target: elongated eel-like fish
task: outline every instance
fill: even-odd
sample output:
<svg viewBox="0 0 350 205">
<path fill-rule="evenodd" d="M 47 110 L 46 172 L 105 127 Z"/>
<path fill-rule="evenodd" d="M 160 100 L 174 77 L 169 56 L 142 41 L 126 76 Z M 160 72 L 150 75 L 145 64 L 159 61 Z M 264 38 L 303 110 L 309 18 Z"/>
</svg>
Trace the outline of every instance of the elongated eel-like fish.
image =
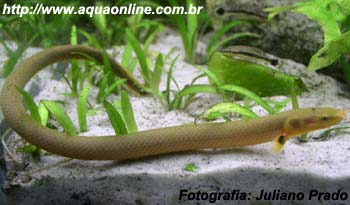
<svg viewBox="0 0 350 205">
<path fill-rule="evenodd" d="M 211 148 L 221 148 L 253 145 L 273 141 L 277 151 L 281 150 L 286 141 L 292 137 L 315 130 L 335 125 L 345 118 L 345 111 L 332 108 L 307 108 L 294 110 L 255 119 L 218 123 L 207 123 L 187 125 L 142 131 L 119 137 L 113 136 L 94 136 L 90 137 L 70 136 L 45 127 L 33 120 L 27 113 L 21 101 L 21 96 L 16 87 L 23 88 L 30 79 L 40 70 L 49 65 L 59 61 L 73 59 L 90 59 L 89 56 L 98 62 L 103 63 L 103 53 L 93 48 L 84 46 L 72 46 L 68 45 L 47 49 L 23 61 L 7 79 L 3 87 L 0 99 L 0 104 L 6 121 L 19 135 L 29 142 L 49 152 L 71 158 L 90 160 L 122 160 L 175 152 Z M 143 92 L 143 87 L 116 62 L 112 58 L 108 58 L 112 67 L 119 76 L 127 79 L 128 86 L 135 91 Z"/>
</svg>

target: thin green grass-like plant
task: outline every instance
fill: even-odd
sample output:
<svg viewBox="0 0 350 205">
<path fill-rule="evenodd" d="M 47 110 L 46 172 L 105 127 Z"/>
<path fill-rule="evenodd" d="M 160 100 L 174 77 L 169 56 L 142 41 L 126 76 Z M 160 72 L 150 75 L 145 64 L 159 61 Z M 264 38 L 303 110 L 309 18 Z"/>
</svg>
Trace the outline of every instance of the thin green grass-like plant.
<svg viewBox="0 0 350 205">
<path fill-rule="evenodd" d="M 236 33 L 232 35 L 225 37 L 224 36 L 227 32 L 234 28 L 238 26 L 245 25 L 249 24 L 249 22 L 241 20 L 234 20 L 226 24 L 214 33 L 215 34 L 211 37 L 206 50 L 206 61 L 208 61 L 215 51 L 216 51 L 221 47 L 232 41 L 237 39 L 246 37 L 257 38 L 260 36 L 258 35 L 253 33 L 247 32 Z"/>
<path fill-rule="evenodd" d="M 11 50 L 10 48 L 3 39 L 0 38 L 0 43 L 2 44 L 6 51 L 8 55 L 8 59 L 5 62 L 3 66 L 2 76 L 3 78 L 7 78 L 14 69 L 16 65 L 21 58 L 24 53 L 27 49 L 38 36 L 38 34 L 35 34 L 27 43 L 23 44 L 19 44 L 19 45 L 16 50 Z"/>
<path fill-rule="evenodd" d="M 133 48 L 130 43 L 131 42 L 127 42 L 125 45 L 122 57 L 121 64 L 121 65 L 129 71 L 129 73 L 133 73 L 134 70 L 137 64 L 137 58 L 133 58 L 132 54 L 133 52 Z"/>
<path fill-rule="evenodd" d="M 189 14 L 185 15 L 175 14 L 171 14 L 173 15 L 169 15 L 169 17 L 176 25 L 182 39 L 182 43 L 184 48 L 185 54 L 185 58 L 188 62 L 193 63 L 195 63 L 196 54 L 198 37 L 198 26 L 199 24 L 197 15 L 191 15 Z M 174 0 L 168 0 L 168 2 L 171 6 L 175 7 L 179 7 L 180 6 L 178 2 Z M 194 1 L 190 0 L 186 0 L 186 9 L 188 9 L 190 4 L 194 4 Z"/>
<path fill-rule="evenodd" d="M 71 60 L 71 78 L 72 92 L 74 96 L 78 96 L 78 82 L 81 75 L 81 72 L 79 67 L 78 62 L 77 60 Z M 78 43 L 77 31 L 76 26 L 72 26 L 71 33 L 70 32 L 70 37 L 71 45 L 77 45 Z"/>
<path fill-rule="evenodd" d="M 243 87 L 235 85 L 229 84 L 222 84 L 218 77 L 214 73 L 207 69 L 200 67 L 196 68 L 204 72 L 193 80 L 191 85 L 187 86 L 177 93 L 176 92 L 175 97 L 172 103 L 173 108 L 180 109 L 182 108 L 182 102 L 184 97 L 188 97 L 189 101 L 187 104 L 191 102 L 193 96 L 199 93 L 217 93 L 221 95 L 224 99 L 224 103 L 208 111 L 205 115 L 210 118 L 218 115 L 223 116 L 228 113 L 230 109 L 246 117 L 253 117 L 254 115 L 250 110 L 250 106 L 242 106 L 228 102 L 226 92 L 232 92 L 236 94 L 240 95 L 244 97 L 244 99 L 249 99 L 256 103 L 262 107 L 270 114 L 274 114 L 280 111 L 289 101 L 282 102 L 274 107 L 273 107 L 265 100 L 260 97 L 255 93 Z M 208 85 L 194 84 L 197 79 L 206 75 L 212 83 L 212 85 Z"/>
<path fill-rule="evenodd" d="M 43 102 L 45 106 L 48 110 L 51 116 L 61 125 L 64 130 L 64 132 L 68 134 L 69 135 L 74 135 L 78 133 L 78 132 L 69 116 L 67 114 L 64 110 L 61 104 L 55 101 L 49 101 L 45 100 Z"/>
<path fill-rule="evenodd" d="M 121 94 L 121 108 L 124 120 L 129 133 L 133 133 L 138 131 L 138 129 L 136 121 L 134 115 L 133 109 L 128 95 L 126 91 L 122 91 Z"/>
<path fill-rule="evenodd" d="M 120 106 L 120 110 L 119 110 L 112 104 L 107 101 L 104 101 L 104 106 L 106 110 L 113 128 L 117 136 L 135 132 L 139 131 L 138 130 L 138 129 L 131 103 L 128 95 L 126 91 L 122 91 L 121 96 Z"/>
<path fill-rule="evenodd" d="M 265 101 L 256 94 L 253 92 L 245 88 L 238 86 L 230 84 L 228 85 L 223 85 L 218 87 L 218 89 L 222 89 L 223 90 L 237 93 L 242 95 L 252 100 L 258 104 L 262 107 L 270 114 L 275 114 L 275 111 L 273 107 L 272 107 Z"/>
<path fill-rule="evenodd" d="M 104 106 L 106 110 L 111 123 L 116 135 L 119 136 L 120 136 L 124 135 L 128 133 L 126 124 L 125 123 L 120 113 L 112 104 L 107 101 L 105 101 L 104 104 Z"/>
<path fill-rule="evenodd" d="M 237 39 L 249 37 L 252 38 L 259 38 L 259 35 L 248 32 L 242 32 L 240 33 L 236 33 L 230 36 L 226 37 L 218 42 L 217 42 L 210 47 L 207 48 L 207 60 L 220 48 L 232 41 Z"/>
<path fill-rule="evenodd" d="M 17 87 L 17 89 L 20 93 L 22 97 L 24 102 L 28 109 L 32 118 L 39 123 L 43 124 L 45 127 L 47 121 L 45 121 L 48 114 L 49 113 L 46 113 L 42 107 L 42 103 L 37 106 L 33 98 L 29 93 L 22 89 Z M 39 160 L 42 152 L 41 149 L 31 144 L 29 144 L 18 148 L 17 150 L 18 152 L 27 153 L 31 155 L 34 159 Z M 4 140 L 2 143 L 5 144 Z"/>
<path fill-rule="evenodd" d="M 41 123 L 41 116 L 40 116 L 38 108 L 33 98 L 29 93 L 22 89 L 18 87 L 17 88 L 17 89 L 20 93 L 21 94 L 24 101 L 30 113 L 30 116 L 36 121 L 40 123 Z"/>
<path fill-rule="evenodd" d="M 150 74 L 150 70 L 149 66 L 147 62 L 146 53 L 144 49 L 142 49 L 142 47 L 140 43 L 136 38 L 134 34 L 128 29 L 126 29 L 127 42 L 129 42 L 131 46 L 132 46 L 135 53 L 139 62 L 141 70 L 141 73 L 145 81 L 146 86 L 149 85 L 151 76 Z"/>
<path fill-rule="evenodd" d="M 86 132 L 87 130 L 87 120 L 88 102 L 88 97 L 91 89 L 91 85 L 88 85 L 83 89 L 78 98 L 77 107 L 78 118 L 80 130 L 80 132 Z"/>
<path fill-rule="evenodd" d="M 175 64 L 179 57 L 179 55 L 178 55 L 170 62 L 170 66 L 167 72 L 166 90 L 165 90 L 164 94 L 166 102 L 166 103 L 168 106 L 168 111 L 169 109 L 171 110 L 169 106 L 171 102 L 170 98 L 171 96 L 171 82 L 173 81 L 179 91 L 179 87 L 176 81 L 173 77 L 173 72 L 175 68 Z M 169 57 L 164 57 L 167 58 Z"/>
</svg>

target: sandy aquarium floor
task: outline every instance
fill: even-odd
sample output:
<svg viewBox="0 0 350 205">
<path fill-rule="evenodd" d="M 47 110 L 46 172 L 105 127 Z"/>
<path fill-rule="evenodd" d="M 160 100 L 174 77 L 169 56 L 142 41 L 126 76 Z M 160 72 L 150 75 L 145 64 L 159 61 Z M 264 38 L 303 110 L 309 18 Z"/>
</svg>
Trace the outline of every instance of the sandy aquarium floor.
<svg viewBox="0 0 350 205">
<path fill-rule="evenodd" d="M 328 140 L 322 141 L 311 139 L 318 137 L 322 131 L 310 133 L 311 140 L 307 143 L 300 143 L 295 139 L 288 141 L 283 152 L 276 155 L 272 150 L 272 143 L 240 148 L 196 151 L 152 157 L 136 160 L 120 162 L 116 161 L 88 161 L 72 160 L 57 167 L 37 172 L 27 176 L 22 173 L 31 171 L 60 162 L 66 158 L 46 154 L 40 162 L 33 162 L 26 156 L 15 152 L 16 148 L 22 144 L 21 138 L 14 133 L 8 137 L 7 145 L 20 165 L 16 164 L 5 154 L 7 161 L 7 180 L 4 186 L 9 201 L 18 204 L 35 204 L 39 201 L 55 204 L 91 204 L 122 203 L 127 202 L 139 204 L 174 204 L 178 203 L 180 190 L 185 189 L 196 192 L 201 191 L 206 192 L 238 190 L 249 193 L 252 198 L 258 196 L 261 190 L 278 190 L 286 192 L 301 192 L 307 194 L 313 189 L 323 192 L 333 192 L 342 191 L 347 192 L 349 196 L 347 201 L 338 201 L 342 203 L 350 203 L 350 133 L 345 131 L 333 133 Z M 185 111 L 164 112 L 156 99 L 149 97 L 141 97 L 131 96 L 132 103 L 139 130 L 143 130 L 192 123 L 195 117 L 211 106 L 221 101 L 218 95 L 201 94 Z M 305 66 L 289 60 L 283 60 L 282 70 L 299 77 L 308 85 L 309 90 L 298 99 L 301 107 L 320 106 L 328 106 L 345 109 L 350 109 L 350 93 L 348 88 L 329 77 L 306 70 Z M 66 83 L 61 79 L 52 77 L 52 69 L 46 69 L 37 76 L 28 87 L 36 95 L 35 99 L 65 100 L 67 104 L 67 111 L 78 127 L 76 108 L 76 101 L 64 95 L 69 89 Z M 105 113 L 102 112 L 88 118 L 89 131 L 83 135 L 113 135 L 114 132 Z M 197 69 L 183 61 L 182 55 L 177 62 L 174 77 L 182 87 L 190 83 L 192 79 L 200 73 Z M 170 32 L 163 35 L 150 49 L 154 52 L 158 51 L 166 54 L 173 48 L 178 48 L 173 57 L 181 52 L 180 38 Z M 192 163 L 198 166 L 198 170 L 194 172 L 184 171 L 184 165 Z M 120 60 L 121 54 L 121 49 L 114 49 L 110 53 Z M 315 197 L 310 201 L 306 200 L 299 203 L 318 202 L 329 204 L 327 200 L 319 200 Z M 260 115 L 266 115 L 262 108 L 255 106 L 254 111 Z M 36 53 L 39 49 L 28 49 L 27 56 Z M 0 61 L 4 61 L 4 50 L 0 50 Z M 96 94 L 94 89 L 90 96 L 91 102 Z M 111 96 L 110 101 L 117 100 L 119 96 Z M 206 79 L 202 79 L 197 83 L 208 83 Z M 282 100 L 286 97 L 275 97 L 274 99 Z M 204 46 L 200 44 L 199 49 L 204 51 Z M 165 80 L 161 86 L 165 88 Z M 243 205 L 249 201 L 241 201 Z M 290 105 L 285 109 L 291 109 Z"/>
</svg>

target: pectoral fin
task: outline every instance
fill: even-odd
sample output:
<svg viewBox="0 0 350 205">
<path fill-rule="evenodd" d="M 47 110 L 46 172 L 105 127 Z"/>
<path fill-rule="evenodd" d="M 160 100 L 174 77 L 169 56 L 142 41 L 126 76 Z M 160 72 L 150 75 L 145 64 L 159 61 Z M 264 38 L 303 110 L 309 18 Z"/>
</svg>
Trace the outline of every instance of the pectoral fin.
<svg viewBox="0 0 350 205">
<path fill-rule="evenodd" d="M 285 136 L 284 135 L 280 135 L 282 136 L 279 136 L 275 138 L 274 137 L 273 144 L 274 142 L 273 149 L 276 153 L 282 152 L 281 151 L 283 148 L 287 140 Z"/>
</svg>

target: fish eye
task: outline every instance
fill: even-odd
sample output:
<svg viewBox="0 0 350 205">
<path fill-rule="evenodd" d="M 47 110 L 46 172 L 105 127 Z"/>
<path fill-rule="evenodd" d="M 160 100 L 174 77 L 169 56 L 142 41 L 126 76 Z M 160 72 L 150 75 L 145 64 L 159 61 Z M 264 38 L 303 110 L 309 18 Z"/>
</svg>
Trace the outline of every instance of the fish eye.
<svg viewBox="0 0 350 205">
<path fill-rule="evenodd" d="M 328 121 L 329 119 L 329 117 L 328 116 L 324 116 L 320 119 L 322 119 L 322 121 Z"/>
<path fill-rule="evenodd" d="M 216 12 L 217 14 L 221 16 L 225 14 L 225 12 L 224 8 L 218 8 Z"/>
</svg>

